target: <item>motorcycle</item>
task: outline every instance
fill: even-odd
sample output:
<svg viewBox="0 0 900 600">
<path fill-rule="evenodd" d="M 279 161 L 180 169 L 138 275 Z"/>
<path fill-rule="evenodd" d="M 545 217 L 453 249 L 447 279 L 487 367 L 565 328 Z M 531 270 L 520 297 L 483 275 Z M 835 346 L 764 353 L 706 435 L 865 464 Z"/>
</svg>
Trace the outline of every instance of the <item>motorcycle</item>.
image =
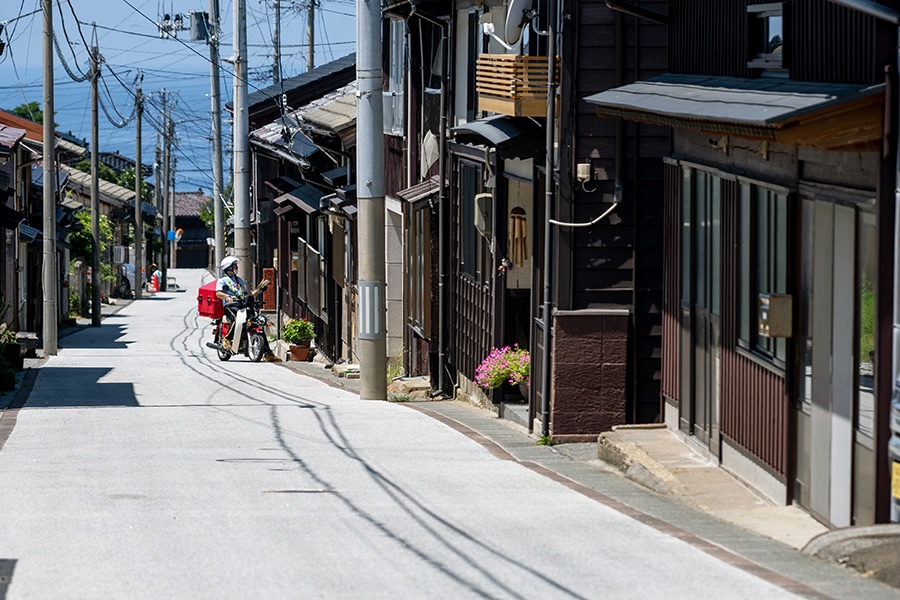
<svg viewBox="0 0 900 600">
<path fill-rule="evenodd" d="M 213 320 L 214 338 L 213 342 L 207 342 L 206 346 L 216 350 L 220 361 L 227 361 L 233 356 L 240 354 L 247 356 L 252 362 L 258 362 L 271 352 L 266 334 L 268 320 L 261 312 L 262 301 L 251 294 L 243 299 L 225 304 L 225 308 L 231 310 L 235 315 L 234 321 L 229 324 L 222 316 Z M 223 341 L 231 326 L 236 328 L 230 349 L 224 346 Z"/>
</svg>

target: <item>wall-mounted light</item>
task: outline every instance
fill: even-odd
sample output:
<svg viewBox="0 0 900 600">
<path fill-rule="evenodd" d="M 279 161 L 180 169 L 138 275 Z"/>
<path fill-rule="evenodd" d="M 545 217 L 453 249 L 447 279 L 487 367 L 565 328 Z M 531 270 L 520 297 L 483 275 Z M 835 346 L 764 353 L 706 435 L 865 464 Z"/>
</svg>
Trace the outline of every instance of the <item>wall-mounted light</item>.
<svg viewBox="0 0 900 600">
<path fill-rule="evenodd" d="M 586 192 L 590 193 L 596 190 L 596 186 L 590 190 L 586 186 L 587 182 L 593 181 L 593 172 L 591 162 L 584 162 L 576 165 L 576 181 L 581 184 L 582 189 Z"/>
<path fill-rule="evenodd" d="M 591 180 L 591 163 L 578 163 L 576 170 L 577 182 L 584 183 Z"/>
</svg>

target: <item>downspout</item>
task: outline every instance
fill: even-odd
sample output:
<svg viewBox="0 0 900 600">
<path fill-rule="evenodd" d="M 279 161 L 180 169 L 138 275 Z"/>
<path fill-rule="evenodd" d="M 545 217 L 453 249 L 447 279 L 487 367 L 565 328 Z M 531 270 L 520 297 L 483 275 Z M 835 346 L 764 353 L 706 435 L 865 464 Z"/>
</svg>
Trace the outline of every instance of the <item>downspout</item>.
<svg viewBox="0 0 900 600">
<path fill-rule="evenodd" d="M 551 217 L 553 212 L 555 180 L 554 163 L 555 119 L 556 114 L 555 99 L 557 83 L 556 54 L 556 35 L 558 23 L 558 7 L 557 0 L 548 0 L 548 53 L 547 102 L 545 156 L 546 161 L 545 174 L 545 188 L 543 268 L 543 300 L 542 319 L 543 323 L 541 381 L 541 436 L 546 439 L 550 434 L 550 422 L 551 366 L 550 353 L 552 318 L 552 281 L 551 264 L 552 254 L 551 249 L 552 243 L 551 236 L 552 230 Z"/>
<path fill-rule="evenodd" d="M 452 18 L 444 24 L 417 11 L 416 5 L 412 3 L 410 17 L 416 16 L 441 28 L 441 47 L 443 53 L 440 78 L 441 84 L 439 106 L 440 116 L 439 149 L 438 216 L 438 234 L 439 238 L 438 261 L 439 276 L 438 285 L 438 358 L 437 365 L 438 373 L 436 389 L 432 392 L 432 396 L 441 396 L 444 392 L 446 383 L 445 376 L 445 336 L 447 284 L 446 249 L 449 243 L 449 237 L 446 232 L 448 224 L 447 214 L 449 210 L 447 196 L 445 170 L 447 135 L 447 98 L 449 83 L 450 47 L 448 31 L 452 24 Z"/>
<path fill-rule="evenodd" d="M 889 475 L 888 445 L 891 437 L 889 422 L 891 407 L 891 397 L 881 389 L 876 380 L 876 415 L 884 415 L 883 419 L 876 419 L 875 443 L 882 451 L 876 453 L 876 473 L 880 472 L 882 476 L 876 475 L 875 504 L 875 519 L 877 523 L 889 514 L 890 482 L 884 475 Z M 895 150 L 894 206 L 893 273 L 894 295 L 892 313 L 892 338 L 891 342 L 892 370 L 890 379 L 880 376 L 879 380 L 890 386 L 897 376 L 900 351 L 900 300 L 898 296 L 897 283 L 900 278 L 900 249 L 896 243 L 900 234 L 900 134 L 895 133 L 897 136 Z M 885 6 L 866 0 L 829 0 L 834 3 L 863 13 L 898 27 L 896 46 L 897 60 L 893 67 L 895 71 L 900 70 L 900 13 Z M 891 91 L 896 97 L 894 101 L 900 101 L 900 93 L 895 89 Z M 886 208 L 879 200 L 879 218 Z M 877 365 L 883 365 L 887 361 L 879 360 Z M 875 348 L 880 348 L 882 344 L 880 340 Z M 892 128 L 896 133 L 898 129 L 896 124 Z M 898 107 L 898 118 L 900 118 L 900 107 Z M 879 233 L 879 246 L 882 240 Z"/>
</svg>

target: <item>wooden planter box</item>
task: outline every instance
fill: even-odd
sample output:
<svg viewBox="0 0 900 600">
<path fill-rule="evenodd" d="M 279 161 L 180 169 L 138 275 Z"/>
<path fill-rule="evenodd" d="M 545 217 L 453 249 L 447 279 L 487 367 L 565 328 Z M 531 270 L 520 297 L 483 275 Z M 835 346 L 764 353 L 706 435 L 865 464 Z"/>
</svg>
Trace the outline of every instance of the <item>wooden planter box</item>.
<svg viewBox="0 0 900 600">
<path fill-rule="evenodd" d="M 479 95 L 479 109 L 504 115 L 539 117 L 546 116 L 547 108 L 548 57 L 511 54 L 480 54 L 476 64 L 476 90 Z M 557 81 L 559 74 L 559 60 L 557 56 L 556 65 Z"/>
</svg>

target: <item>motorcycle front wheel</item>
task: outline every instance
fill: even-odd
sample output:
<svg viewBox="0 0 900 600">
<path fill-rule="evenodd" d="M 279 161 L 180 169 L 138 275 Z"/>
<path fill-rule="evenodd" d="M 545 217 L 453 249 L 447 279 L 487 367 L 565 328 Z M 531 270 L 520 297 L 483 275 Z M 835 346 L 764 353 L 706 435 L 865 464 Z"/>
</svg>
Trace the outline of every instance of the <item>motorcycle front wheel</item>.
<svg viewBox="0 0 900 600">
<path fill-rule="evenodd" d="M 263 333 L 259 331 L 249 332 L 248 341 L 248 356 L 252 362 L 259 362 L 264 357 L 266 346 L 266 340 Z"/>
</svg>

